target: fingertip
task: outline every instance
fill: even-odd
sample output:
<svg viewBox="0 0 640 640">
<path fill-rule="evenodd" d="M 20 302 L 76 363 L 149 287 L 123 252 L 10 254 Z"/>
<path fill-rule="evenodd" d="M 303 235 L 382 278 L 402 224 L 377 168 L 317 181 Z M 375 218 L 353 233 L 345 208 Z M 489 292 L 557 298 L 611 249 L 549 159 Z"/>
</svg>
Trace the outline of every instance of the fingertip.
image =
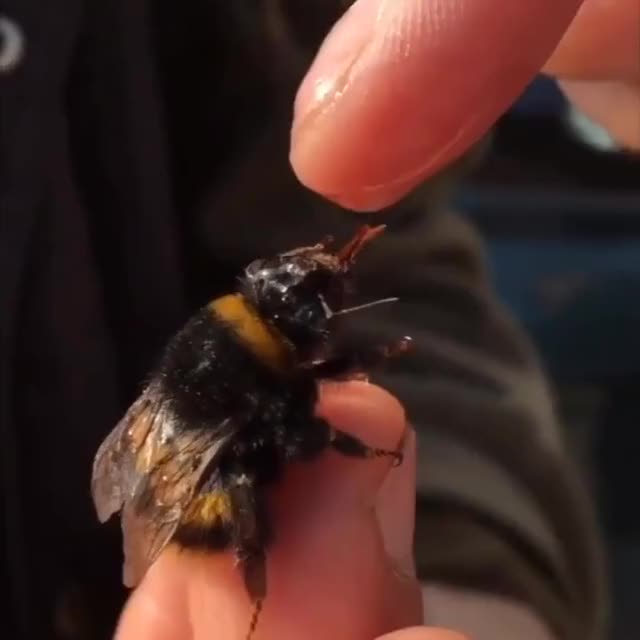
<svg viewBox="0 0 640 640">
<path fill-rule="evenodd" d="M 364 211 L 386 206 L 460 156 L 491 127 L 493 123 L 526 86 L 550 56 L 580 4 L 580 0 L 530 0 L 507 3 L 496 0 L 438 0 L 426 3 L 415 0 L 361 0 L 324 44 L 300 90 L 291 138 L 291 161 L 298 177 L 310 188 L 348 206 Z M 353 44 L 351 51 L 344 41 L 348 36 Z M 376 20 L 362 19 L 372 13 Z"/>
<path fill-rule="evenodd" d="M 150 568 L 142 582 L 131 594 L 118 623 L 114 640 L 188 640 L 192 638 L 184 576 L 176 551 L 173 547 L 168 547 Z"/>
<path fill-rule="evenodd" d="M 443 629 L 423 627 L 412 627 L 386 634 L 377 638 L 377 640 L 469 640 L 468 638 L 454 631 Z"/>
<path fill-rule="evenodd" d="M 399 400 L 388 391 L 381 387 L 367 382 L 354 380 L 340 383 L 323 383 L 320 388 L 320 396 L 317 413 L 328 421 L 335 427 L 345 431 L 377 447 L 388 449 L 396 449 L 403 439 L 406 426 L 405 410 Z"/>
</svg>

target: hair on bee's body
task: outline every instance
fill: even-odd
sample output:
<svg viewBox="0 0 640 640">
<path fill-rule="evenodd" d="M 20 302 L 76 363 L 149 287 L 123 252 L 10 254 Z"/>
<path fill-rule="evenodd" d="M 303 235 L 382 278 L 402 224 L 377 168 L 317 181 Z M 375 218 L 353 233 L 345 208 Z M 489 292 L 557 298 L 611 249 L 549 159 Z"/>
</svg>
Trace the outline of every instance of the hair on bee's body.
<svg viewBox="0 0 640 640">
<path fill-rule="evenodd" d="M 94 461 L 92 490 L 100 521 L 121 510 L 125 554 L 124 583 L 134 587 L 167 543 L 174 542 L 184 547 L 212 551 L 233 549 L 242 570 L 247 591 L 259 611 L 266 593 L 266 550 L 274 538 L 264 500 L 264 489 L 279 479 L 288 463 L 313 459 L 329 447 L 353 457 L 391 456 L 400 461 L 400 452 L 372 449 L 352 436 L 332 429 L 328 423 L 315 415 L 319 379 L 349 377 L 384 359 L 392 350 L 375 346 L 352 351 L 331 344 L 336 316 L 351 310 L 344 305 L 346 279 L 355 255 L 381 229 L 365 227 L 336 255 L 319 246 L 303 248 L 249 264 L 241 280 L 240 292 L 218 298 L 196 313 L 168 344 L 146 389 L 102 444 Z M 253 616 L 249 636 L 258 620 Z"/>
<path fill-rule="evenodd" d="M 268 389 L 285 384 L 284 368 L 274 366 L 261 354 L 250 348 L 246 335 L 238 331 L 239 318 L 229 319 L 215 309 L 216 300 L 199 311 L 172 340 L 166 349 L 155 377 L 160 379 L 162 392 L 171 397 L 174 408 L 184 422 L 197 428 L 204 424 L 215 424 L 231 415 L 241 415 L 254 409 L 253 396 L 247 396 L 246 388 L 259 388 Z M 281 339 L 274 335 L 270 338 L 274 344 Z M 257 317 L 248 319 L 261 323 Z M 285 345 L 278 345 L 284 352 Z"/>
<path fill-rule="evenodd" d="M 198 428 L 202 425 L 221 424 L 228 415 L 237 417 L 233 424 L 236 436 L 216 461 L 216 473 L 208 479 L 175 532 L 174 540 L 183 546 L 217 550 L 248 541 L 234 537 L 234 526 L 241 517 L 241 502 L 251 500 L 250 509 L 255 512 L 260 540 L 250 540 L 251 544 L 265 545 L 270 538 L 265 513 L 257 514 L 258 502 L 250 494 L 278 480 L 288 460 L 313 456 L 328 445 L 328 436 L 310 439 L 302 434 L 308 429 L 306 421 L 313 412 L 317 399 L 316 379 L 311 370 L 297 370 L 292 347 L 272 327 L 268 327 L 242 295 L 236 294 L 233 303 L 225 298 L 214 301 L 195 315 L 169 345 L 157 373 L 161 393 L 168 398 L 180 429 Z M 234 308 L 230 318 L 229 307 Z"/>
</svg>

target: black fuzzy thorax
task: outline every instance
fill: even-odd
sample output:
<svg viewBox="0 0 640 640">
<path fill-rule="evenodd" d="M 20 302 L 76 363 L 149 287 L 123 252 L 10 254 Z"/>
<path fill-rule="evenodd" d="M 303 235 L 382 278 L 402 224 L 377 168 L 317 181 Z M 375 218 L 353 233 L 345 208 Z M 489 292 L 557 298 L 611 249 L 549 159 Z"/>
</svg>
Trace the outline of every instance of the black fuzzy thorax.
<svg viewBox="0 0 640 640">
<path fill-rule="evenodd" d="M 256 407 L 263 402 L 265 396 L 280 395 L 286 388 L 287 383 L 286 376 L 268 367 L 247 347 L 230 327 L 215 316 L 206 306 L 193 316 L 169 344 L 163 356 L 157 374 L 163 393 L 170 401 L 175 415 L 184 424 L 199 428 L 207 424 L 215 424 L 231 416 L 244 416 L 253 413 Z"/>
<path fill-rule="evenodd" d="M 193 317 L 168 345 L 157 373 L 162 395 L 167 399 L 178 424 L 184 429 L 208 427 L 216 429 L 227 420 L 234 433 L 225 452 L 217 462 L 217 470 L 224 475 L 243 472 L 250 474 L 261 485 L 271 483 L 279 477 L 286 462 L 296 452 L 307 447 L 316 451 L 322 443 L 316 443 L 312 424 L 317 395 L 316 377 L 310 372 L 301 370 L 278 371 L 265 364 L 242 341 L 231 327 L 216 317 L 207 307 Z"/>
<path fill-rule="evenodd" d="M 233 329 L 206 308 L 198 312 L 172 340 L 166 349 L 156 374 L 162 396 L 169 403 L 179 428 L 186 430 L 207 427 L 221 430 L 221 437 L 229 428 L 232 435 L 224 451 L 203 479 L 203 493 L 209 484 L 232 496 L 233 512 L 229 519 L 214 522 L 196 521 L 181 525 L 175 535 L 175 541 L 185 547 L 218 550 L 231 546 L 249 555 L 261 552 L 271 538 L 270 524 L 261 495 L 261 488 L 278 481 L 288 461 L 313 457 L 327 446 L 328 430 L 318 425 L 314 415 L 317 393 L 316 377 L 309 371 L 295 370 L 280 372 L 263 363 L 242 341 Z M 248 479 L 249 485 L 238 484 L 240 478 Z"/>
</svg>

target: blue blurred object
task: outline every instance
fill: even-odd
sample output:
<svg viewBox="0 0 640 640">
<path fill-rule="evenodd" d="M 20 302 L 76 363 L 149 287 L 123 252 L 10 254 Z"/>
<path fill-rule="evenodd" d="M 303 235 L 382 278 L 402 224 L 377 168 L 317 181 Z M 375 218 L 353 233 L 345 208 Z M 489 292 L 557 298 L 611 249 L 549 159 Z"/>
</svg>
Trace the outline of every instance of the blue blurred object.
<svg viewBox="0 0 640 640">
<path fill-rule="evenodd" d="M 513 311 L 534 339 L 551 375 L 562 382 L 607 380 L 640 374 L 640 199 L 639 162 L 624 154 L 604 153 L 576 143 L 555 126 L 562 113 L 548 117 L 562 99 L 552 81 L 538 79 L 515 106 L 522 116 L 503 122 L 487 163 L 457 191 L 454 204 L 478 225 L 485 238 L 499 296 Z"/>
<path fill-rule="evenodd" d="M 511 114 L 519 116 L 545 116 L 562 115 L 565 111 L 567 107 L 567 102 L 555 81 L 548 77 L 539 75 L 532 82 L 514 104 L 511 109 Z"/>
<path fill-rule="evenodd" d="M 567 381 L 612 379 L 640 373 L 640 228 L 640 194 L 598 193 L 590 190 L 499 187 L 465 189 L 459 193 L 456 202 L 483 230 L 495 285 L 500 297 L 527 329 L 539 349 L 549 371 L 558 380 Z"/>
<path fill-rule="evenodd" d="M 637 331 L 640 326 L 640 239 L 615 241 L 567 240 L 489 240 L 490 258 L 499 295 L 521 320 L 536 342 L 551 373 L 558 379 L 573 380 L 616 378 L 640 373 L 640 338 Z"/>
</svg>

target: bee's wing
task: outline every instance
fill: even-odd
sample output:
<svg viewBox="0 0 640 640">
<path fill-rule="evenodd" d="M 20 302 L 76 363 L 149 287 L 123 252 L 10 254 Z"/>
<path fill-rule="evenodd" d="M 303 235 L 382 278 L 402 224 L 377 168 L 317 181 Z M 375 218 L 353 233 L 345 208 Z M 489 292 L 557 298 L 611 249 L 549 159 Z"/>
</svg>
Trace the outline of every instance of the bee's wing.
<svg viewBox="0 0 640 640">
<path fill-rule="evenodd" d="M 231 430 L 222 433 L 218 430 L 191 430 L 179 433 L 161 446 L 166 450 L 161 462 L 157 465 L 137 483 L 136 492 L 132 499 L 125 501 L 122 512 L 122 523 L 125 556 L 124 581 L 127 586 L 135 586 L 171 539 L 177 528 L 181 518 L 194 496 L 206 470 L 210 469 L 232 434 Z"/>
<path fill-rule="evenodd" d="M 124 581 L 127 586 L 135 586 L 171 538 L 206 469 L 211 466 L 233 434 L 233 421 L 229 419 L 216 426 L 181 428 L 163 396 L 152 384 L 131 407 L 124 417 L 107 437 L 97 452 L 93 467 L 92 492 L 99 519 L 104 521 L 121 509 L 125 557 Z"/>
<path fill-rule="evenodd" d="M 151 432 L 159 427 L 162 416 L 160 395 L 154 386 L 149 386 L 131 406 L 125 415 L 105 439 L 96 453 L 92 471 L 92 496 L 99 520 L 104 522 L 121 509 L 127 497 L 135 493 L 135 484 L 141 475 L 136 471 L 138 454 Z"/>
</svg>

